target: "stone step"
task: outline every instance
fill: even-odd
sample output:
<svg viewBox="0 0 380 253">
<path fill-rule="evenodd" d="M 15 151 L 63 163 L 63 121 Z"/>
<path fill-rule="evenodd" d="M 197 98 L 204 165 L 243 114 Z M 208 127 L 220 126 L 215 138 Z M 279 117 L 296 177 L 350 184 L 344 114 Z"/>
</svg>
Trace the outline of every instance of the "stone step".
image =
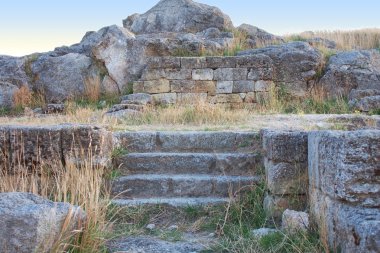
<svg viewBox="0 0 380 253">
<path fill-rule="evenodd" d="M 252 176 L 257 175 L 262 167 L 262 158 L 260 154 L 252 153 L 132 153 L 114 159 L 114 166 L 120 169 L 122 175 L 139 174 L 199 174 L 222 175 L 233 175 L 237 176 L 242 175 L 247 175 Z"/>
<path fill-rule="evenodd" d="M 200 131 L 196 132 L 192 131 L 177 131 L 175 132 L 115 132 L 114 137 L 115 143 L 120 147 L 125 149 L 130 152 L 211 152 L 247 152 L 261 149 L 260 133 L 256 132 L 214 132 Z"/>
<path fill-rule="evenodd" d="M 185 198 L 149 198 L 127 199 L 112 199 L 112 203 L 118 206 L 130 206 L 153 205 L 164 205 L 176 207 L 198 206 L 213 205 L 222 205 L 226 203 L 232 199 L 228 198 L 208 197 L 188 198 L 184 197 Z"/>
<path fill-rule="evenodd" d="M 111 185 L 111 193 L 116 198 L 153 198 L 162 197 L 166 198 L 177 197 L 228 197 L 241 189 L 249 189 L 249 186 L 258 182 L 262 178 L 258 176 L 254 177 L 224 176 L 194 175 L 149 175 L 139 174 L 129 176 L 121 177 L 113 181 Z"/>
</svg>

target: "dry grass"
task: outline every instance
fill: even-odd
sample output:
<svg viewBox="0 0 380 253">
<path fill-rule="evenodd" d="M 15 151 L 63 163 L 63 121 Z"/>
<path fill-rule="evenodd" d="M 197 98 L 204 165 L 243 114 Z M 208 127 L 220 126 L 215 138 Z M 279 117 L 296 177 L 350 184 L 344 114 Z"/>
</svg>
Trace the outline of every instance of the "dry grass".
<svg viewBox="0 0 380 253">
<path fill-rule="evenodd" d="M 99 101 L 101 94 L 101 80 L 100 76 L 96 75 L 97 76 L 89 76 L 85 78 L 84 79 L 84 98 L 88 100 L 90 102 L 95 102 Z"/>
<path fill-rule="evenodd" d="M 280 123 L 273 119 L 274 116 L 266 116 L 264 115 L 287 114 L 294 114 L 301 115 L 295 118 L 291 115 L 287 116 L 281 115 L 282 124 L 290 120 L 285 118 L 293 117 L 293 121 L 302 121 L 302 114 L 335 114 L 350 113 L 347 102 L 345 98 L 341 98 L 333 100 L 325 100 L 320 91 L 313 91 L 307 98 L 298 100 L 291 97 L 288 93 L 286 89 L 280 86 L 279 88 L 270 90 L 265 99 L 249 106 L 232 109 L 224 104 L 210 104 L 203 100 L 193 101 L 193 104 L 178 104 L 165 106 L 151 107 L 147 107 L 142 113 L 119 118 L 105 116 L 107 109 L 98 109 L 92 106 L 84 105 L 84 107 L 74 103 L 66 103 L 66 113 L 62 115 L 34 116 L 10 117 L 12 116 L 0 117 L 0 124 L 35 125 L 53 125 L 67 123 L 75 123 L 105 125 L 116 130 L 149 130 L 153 129 L 158 130 L 230 130 L 237 129 L 256 130 L 265 127 L 279 127 Z M 310 121 L 291 124 L 287 123 L 292 128 L 296 127 L 301 128 L 306 124 L 309 129 L 315 122 Z"/>
<path fill-rule="evenodd" d="M 19 90 L 16 91 L 13 95 L 14 108 L 15 107 L 19 107 L 23 108 L 31 105 L 32 101 L 32 93 L 27 86 L 23 85 L 24 86 L 21 86 Z"/>
<path fill-rule="evenodd" d="M 371 29 L 365 29 L 345 31 L 335 30 L 337 31 L 325 31 L 307 32 L 295 35 L 290 35 L 286 37 L 289 39 L 296 37 L 302 40 L 303 39 L 307 39 L 314 38 L 318 37 L 334 41 L 337 43 L 337 49 L 343 50 L 362 49 L 373 49 L 380 48 L 380 29 L 376 28 Z"/>
<path fill-rule="evenodd" d="M 247 109 L 239 109 L 233 110 L 224 105 L 214 105 L 201 100 L 191 104 L 177 104 L 164 107 L 150 107 L 138 115 L 132 115 L 127 117 L 123 120 L 123 124 L 132 125 L 143 125 L 147 124 L 156 125 L 187 125 L 191 126 L 210 125 L 226 125 L 246 122 L 247 118 L 249 117 L 250 111 Z"/>
<path fill-rule="evenodd" d="M 53 246 L 54 250 L 51 252 L 100 252 L 103 246 L 105 233 L 109 230 L 109 224 L 107 224 L 106 215 L 108 204 L 108 192 L 105 186 L 103 178 L 106 172 L 105 168 L 101 166 L 94 166 L 90 158 L 85 158 L 83 164 L 79 165 L 68 162 L 64 168 L 60 163 L 53 167 L 43 165 L 31 171 L 22 166 L 18 166 L 14 169 L 17 173 L 9 173 L 1 170 L 0 192 L 30 192 L 58 202 L 67 202 L 79 206 L 86 211 L 86 221 L 82 225 L 80 230 L 72 231 L 69 225 L 72 216 L 68 215 L 62 227 L 60 236 Z"/>
</svg>

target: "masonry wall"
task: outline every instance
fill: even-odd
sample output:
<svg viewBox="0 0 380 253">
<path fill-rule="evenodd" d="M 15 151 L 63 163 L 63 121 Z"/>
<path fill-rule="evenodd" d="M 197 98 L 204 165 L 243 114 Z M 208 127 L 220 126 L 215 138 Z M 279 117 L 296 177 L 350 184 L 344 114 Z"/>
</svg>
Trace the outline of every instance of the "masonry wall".
<svg viewBox="0 0 380 253">
<path fill-rule="evenodd" d="M 303 131 L 269 130 L 263 130 L 262 134 L 264 157 L 264 162 L 266 182 L 268 190 L 267 194 L 264 200 L 264 207 L 268 215 L 272 217 L 276 220 L 280 220 L 283 212 L 286 209 L 304 211 L 307 205 L 308 179 L 308 133 Z"/>
<path fill-rule="evenodd" d="M 273 78 L 273 69 L 270 60 L 255 55 L 253 56 L 223 57 L 163 57 L 151 58 L 139 81 L 134 82 L 133 87 L 133 93 L 147 93 L 152 95 L 154 103 L 159 104 L 165 104 L 185 102 L 187 103 L 199 100 L 205 101 L 216 104 L 220 104 L 251 105 L 267 99 L 270 91 L 274 85 Z"/>
<path fill-rule="evenodd" d="M 64 164 L 71 162 L 79 163 L 87 158 L 91 158 L 94 165 L 98 164 L 102 164 L 106 165 L 110 160 L 110 154 L 112 150 L 112 134 L 105 129 L 93 126 L 64 124 L 66 125 L 37 127 L 33 126 L 0 126 L 0 170 L 7 170 L 11 172 L 20 168 L 27 168 L 31 170 L 40 166 L 47 165 L 54 166 Z"/>
</svg>

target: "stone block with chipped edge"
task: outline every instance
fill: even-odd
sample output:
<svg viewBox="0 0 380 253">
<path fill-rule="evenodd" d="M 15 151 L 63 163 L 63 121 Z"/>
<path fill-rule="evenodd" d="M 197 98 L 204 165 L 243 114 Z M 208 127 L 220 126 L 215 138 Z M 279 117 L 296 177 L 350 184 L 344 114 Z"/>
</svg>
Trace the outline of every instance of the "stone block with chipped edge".
<svg viewBox="0 0 380 253">
<path fill-rule="evenodd" d="M 195 80 L 200 80 L 209 81 L 213 80 L 214 76 L 214 71 L 212 69 L 208 68 L 204 69 L 193 69 L 192 72 L 192 79 Z"/>
<path fill-rule="evenodd" d="M 233 84 L 233 88 L 232 92 L 235 93 L 243 93 L 254 92 L 255 88 L 254 89 L 255 85 L 256 84 L 252 81 L 248 80 L 241 80 L 237 81 L 234 81 Z"/>
<path fill-rule="evenodd" d="M 248 73 L 246 68 L 219 68 L 214 71 L 214 80 L 221 81 L 230 81 L 243 80 L 247 80 L 247 73 Z"/>
<path fill-rule="evenodd" d="M 232 81 L 217 81 L 216 86 L 216 94 L 229 94 L 233 92 L 234 82 Z"/>
<path fill-rule="evenodd" d="M 181 68 L 181 59 L 178 57 L 172 57 L 169 56 L 165 57 L 152 57 L 149 59 L 147 64 L 149 69 L 164 69 L 168 68 L 172 69 Z"/>
<path fill-rule="evenodd" d="M 235 68 L 236 66 L 236 57 L 232 57 L 217 56 L 213 57 L 206 57 L 206 64 L 207 68 L 217 69 L 218 68 Z"/>
<path fill-rule="evenodd" d="M 174 81 L 170 81 L 171 88 L 171 92 L 176 93 L 206 93 L 215 94 L 216 85 L 216 81 L 204 81 L 184 80 L 172 80 Z"/>
</svg>

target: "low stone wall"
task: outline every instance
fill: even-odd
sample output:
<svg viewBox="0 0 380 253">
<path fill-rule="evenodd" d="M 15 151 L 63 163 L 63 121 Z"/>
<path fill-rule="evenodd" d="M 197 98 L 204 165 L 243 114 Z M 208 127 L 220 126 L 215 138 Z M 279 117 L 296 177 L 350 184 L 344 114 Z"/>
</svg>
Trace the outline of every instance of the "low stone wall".
<svg viewBox="0 0 380 253">
<path fill-rule="evenodd" d="M 264 130 L 262 130 L 262 135 L 264 155 L 264 161 L 266 180 L 268 191 L 264 201 L 264 206 L 268 215 L 278 220 L 282 217 L 282 212 L 286 209 L 298 210 L 302 211 L 306 208 L 307 204 L 308 179 L 307 174 L 308 153 L 307 132 L 299 131 Z"/>
<path fill-rule="evenodd" d="M 0 126 L 0 169 L 6 169 L 9 171 L 22 167 L 30 169 L 36 168 L 42 165 L 54 166 L 60 164 L 65 164 L 70 161 L 73 162 L 80 162 L 88 158 L 92 159 L 94 164 L 106 164 L 110 159 L 110 154 L 112 150 L 112 134 L 105 129 L 93 126 L 83 125 L 74 125 L 67 124 L 63 125 L 43 127 L 23 126 Z"/>
<path fill-rule="evenodd" d="M 325 131 L 313 132 L 309 134 L 309 169 L 310 209 L 312 217 L 318 226 L 322 240 L 326 240 L 334 252 L 380 252 L 380 133 L 377 129 L 350 132 L 336 131 Z"/>
<path fill-rule="evenodd" d="M 244 104 L 251 105 L 267 98 L 271 89 L 274 85 L 273 78 L 273 70 L 270 58 L 257 55 L 251 56 L 225 57 L 163 57 L 151 58 L 139 81 L 134 82 L 133 87 L 133 93 L 145 93 L 152 94 L 153 102 L 157 104 L 168 104 L 184 102 L 187 103 L 200 100 L 212 103 Z"/>
</svg>

